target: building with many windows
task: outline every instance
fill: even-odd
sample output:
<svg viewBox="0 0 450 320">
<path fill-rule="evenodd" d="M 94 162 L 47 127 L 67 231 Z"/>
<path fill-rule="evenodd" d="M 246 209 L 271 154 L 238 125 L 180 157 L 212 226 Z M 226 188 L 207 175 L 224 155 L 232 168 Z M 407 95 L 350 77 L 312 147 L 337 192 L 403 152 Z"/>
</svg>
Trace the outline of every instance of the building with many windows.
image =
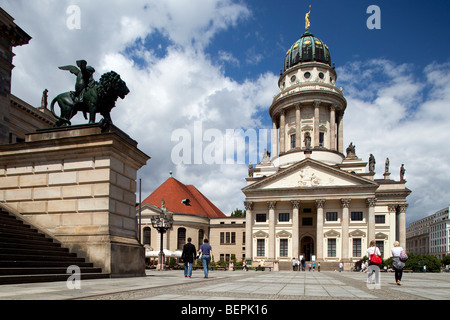
<svg viewBox="0 0 450 320">
<path fill-rule="evenodd" d="M 440 259 L 450 254 L 450 223 L 449 212 L 450 206 L 440 210 L 433 214 L 424 218 L 411 223 L 407 229 L 407 245 L 408 251 L 417 254 L 428 254 L 433 255 Z"/>
<path fill-rule="evenodd" d="M 172 251 L 181 251 L 189 236 L 197 250 L 205 238 L 209 239 L 209 242 L 213 249 L 214 259 L 228 261 L 234 256 L 239 261 L 245 258 L 245 218 L 231 217 L 225 215 L 193 185 L 186 185 L 171 176 L 141 203 L 141 234 L 142 244 L 149 250 L 159 250 L 161 241 L 159 232 L 151 226 L 151 217 L 159 215 L 161 211 L 161 203 L 164 199 L 164 206 L 172 216 L 174 221 L 173 225 L 163 237 L 163 248 Z"/>
<path fill-rule="evenodd" d="M 273 124 L 271 153 L 266 152 L 261 162 L 255 166 L 250 166 L 246 186 L 242 190 L 245 195 L 246 217 L 246 257 L 255 260 L 276 260 L 286 263 L 301 255 L 307 259 L 328 263 L 357 261 L 363 257 L 370 241 L 375 239 L 385 258 L 390 257 L 389 250 L 395 240 L 406 246 L 406 198 L 411 192 L 406 186 L 403 164 L 400 170 L 400 181 L 390 179 L 389 160 L 385 162 L 383 179 L 375 179 L 375 159 L 372 154 L 367 162 L 357 156 L 355 147 L 352 142 L 344 151 L 344 117 L 347 107 L 347 102 L 341 89 L 335 86 L 338 75 L 331 61 L 330 50 L 326 44 L 307 30 L 288 50 L 284 59 L 284 67 L 278 82 L 280 92 L 275 95 L 269 113 Z"/>
</svg>

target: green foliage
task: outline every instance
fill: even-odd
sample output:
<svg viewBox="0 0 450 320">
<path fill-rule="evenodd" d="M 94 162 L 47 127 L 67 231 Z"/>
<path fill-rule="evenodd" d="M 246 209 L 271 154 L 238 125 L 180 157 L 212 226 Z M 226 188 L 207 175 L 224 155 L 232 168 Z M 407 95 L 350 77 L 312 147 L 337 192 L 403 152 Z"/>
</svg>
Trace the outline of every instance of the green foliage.
<svg viewBox="0 0 450 320">
<path fill-rule="evenodd" d="M 246 210 L 241 210 L 236 208 L 231 214 L 231 217 L 245 217 L 246 215 Z"/>
<path fill-rule="evenodd" d="M 447 265 L 449 265 L 450 263 L 450 255 L 446 256 L 442 259 L 442 264 Z"/>
<path fill-rule="evenodd" d="M 175 258 L 171 257 L 169 260 L 169 268 L 173 268 L 175 266 L 175 262 L 176 262 Z"/>
<path fill-rule="evenodd" d="M 406 261 L 404 270 L 411 270 L 414 272 L 423 272 L 423 267 L 425 264 L 427 268 L 427 272 L 440 272 L 441 261 L 434 256 L 430 255 L 415 255 L 411 253 L 407 253 L 408 255 L 408 260 Z M 392 262 L 393 258 L 391 257 L 383 261 L 382 267 L 387 266 L 392 268 Z"/>
</svg>

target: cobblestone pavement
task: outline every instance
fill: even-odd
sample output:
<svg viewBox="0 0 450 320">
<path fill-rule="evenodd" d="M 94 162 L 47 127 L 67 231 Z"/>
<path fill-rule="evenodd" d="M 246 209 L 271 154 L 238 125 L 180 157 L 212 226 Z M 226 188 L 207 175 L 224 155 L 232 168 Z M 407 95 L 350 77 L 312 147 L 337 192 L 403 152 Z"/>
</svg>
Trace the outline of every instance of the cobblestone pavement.
<svg viewBox="0 0 450 320">
<path fill-rule="evenodd" d="M 81 289 L 70 289 L 66 282 L 39 283 L 33 284 L 0 285 L 0 300 L 55 300 L 78 299 L 103 300 L 306 300 L 365 300 L 369 299 L 390 300 L 450 300 L 450 274 L 446 273 L 435 274 L 429 273 L 424 274 L 410 273 L 404 274 L 401 288 L 394 284 L 394 273 L 380 273 L 380 283 L 379 288 L 367 284 L 367 274 L 351 272 L 299 272 L 287 271 L 273 272 L 237 271 L 233 272 L 225 271 L 212 271 L 208 279 L 203 279 L 203 271 L 194 271 L 192 278 L 185 278 L 182 271 L 153 271 L 147 270 L 147 276 L 143 277 L 88 280 L 81 280 Z"/>
</svg>

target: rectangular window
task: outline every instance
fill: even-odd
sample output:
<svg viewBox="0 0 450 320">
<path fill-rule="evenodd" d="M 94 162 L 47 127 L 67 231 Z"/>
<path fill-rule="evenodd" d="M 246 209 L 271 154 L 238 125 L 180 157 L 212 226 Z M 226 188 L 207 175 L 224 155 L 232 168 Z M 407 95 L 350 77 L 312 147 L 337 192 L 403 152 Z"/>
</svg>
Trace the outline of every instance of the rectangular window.
<svg viewBox="0 0 450 320">
<path fill-rule="evenodd" d="M 338 219 L 338 213 L 336 212 L 327 212 L 326 215 L 326 221 L 337 221 Z"/>
<path fill-rule="evenodd" d="M 311 217 L 306 217 L 302 218 L 302 225 L 305 226 L 312 226 L 313 224 L 313 218 Z"/>
<path fill-rule="evenodd" d="M 265 256 L 265 239 L 257 239 L 257 256 L 261 257 Z"/>
<path fill-rule="evenodd" d="M 375 223 L 380 224 L 385 224 L 385 215 L 375 215 Z"/>
<path fill-rule="evenodd" d="M 225 240 L 228 245 L 230 242 L 230 232 L 226 232 L 226 239 Z"/>
<path fill-rule="evenodd" d="M 231 244 L 235 244 L 236 242 L 236 233 L 235 232 L 231 232 Z"/>
<path fill-rule="evenodd" d="M 256 214 L 256 222 L 266 222 L 266 214 Z"/>
<path fill-rule="evenodd" d="M 323 146 L 324 144 L 324 132 L 320 132 L 319 135 L 319 146 Z"/>
<path fill-rule="evenodd" d="M 288 213 L 280 213 L 279 216 L 279 221 L 282 222 L 289 222 L 290 218 L 290 214 Z"/>
<path fill-rule="evenodd" d="M 384 241 L 376 241 L 376 245 L 379 249 L 382 257 L 384 257 Z"/>
<path fill-rule="evenodd" d="M 287 257 L 288 255 L 288 239 L 280 239 L 280 256 L 283 257 Z"/>
<path fill-rule="evenodd" d="M 336 239 L 328 239 L 328 257 L 336 257 Z"/>
<path fill-rule="evenodd" d="M 224 244 L 225 242 L 225 233 L 224 232 L 220 232 L 220 244 Z"/>
<path fill-rule="evenodd" d="M 246 234 L 247 233 L 243 232 L 243 240 L 242 244 L 245 245 L 246 238 Z"/>
<path fill-rule="evenodd" d="M 360 238 L 353 238 L 353 257 L 361 257 L 361 242 L 362 242 Z"/>
<path fill-rule="evenodd" d="M 291 149 L 294 149 L 296 146 L 296 134 L 292 134 L 291 136 L 290 134 Z"/>
<path fill-rule="evenodd" d="M 351 212 L 351 220 L 354 221 L 363 221 L 363 212 Z"/>
</svg>

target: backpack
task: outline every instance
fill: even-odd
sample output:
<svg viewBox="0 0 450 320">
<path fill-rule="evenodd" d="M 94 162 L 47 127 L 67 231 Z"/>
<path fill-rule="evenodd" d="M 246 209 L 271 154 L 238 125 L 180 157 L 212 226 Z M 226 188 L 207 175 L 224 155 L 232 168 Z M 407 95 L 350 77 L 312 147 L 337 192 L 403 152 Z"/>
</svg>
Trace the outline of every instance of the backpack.
<svg viewBox="0 0 450 320">
<path fill-rule="evenodd" d="M 408 255 L 403 251 L 402 251 L 399 256 L 400 261 L 405 262 L 408 260 Z"/>
</svg>

